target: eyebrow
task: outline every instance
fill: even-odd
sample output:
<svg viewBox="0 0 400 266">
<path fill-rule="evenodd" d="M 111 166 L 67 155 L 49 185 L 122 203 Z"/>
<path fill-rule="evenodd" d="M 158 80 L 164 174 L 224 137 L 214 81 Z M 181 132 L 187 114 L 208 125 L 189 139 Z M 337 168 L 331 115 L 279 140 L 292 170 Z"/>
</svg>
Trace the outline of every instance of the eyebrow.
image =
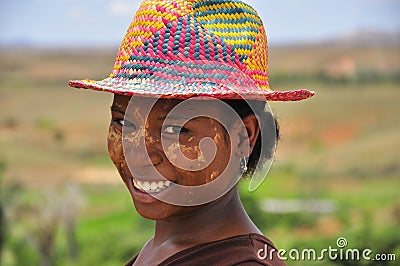
<svg viewBox="0 0 400 266">
<path fill-rule="evenodd" d="M 176 121 L 185 121 L 185 123 L 189 122 L 190 121 L 198 121 L 196 120 L 200 117 L 196 117 L 191 118 L 186 115 L 182 115 L 182 116 L 179 115 L 175 116 L 169 115 L 169 117 L 168 114 L 166 115 L 164 115 L 157 118 L 158 121 Z M 165 119 L 167 119 L 167 115 L 168 116 L 168 120 Z M 199 116 L 201 117 L 203 116 Z"/>
<path fill-rule="evenodd" d="M 157 118 L 157 120 L 162 121 L 166 120 L 167 116 L 169 120 L 186 120 L 187 118 L 187 116 L 177 116 L 169 115 L 169 113 L 166 114 L 161 116 Z"/>
<path fill-rule="evenodd" d="M 125 112 L 121 110 L 118 106 L 114 105 L 113 104 L 110 108 L 110 110 L 121 114 L 124 115 L 125 115 Z"/>
</svg>

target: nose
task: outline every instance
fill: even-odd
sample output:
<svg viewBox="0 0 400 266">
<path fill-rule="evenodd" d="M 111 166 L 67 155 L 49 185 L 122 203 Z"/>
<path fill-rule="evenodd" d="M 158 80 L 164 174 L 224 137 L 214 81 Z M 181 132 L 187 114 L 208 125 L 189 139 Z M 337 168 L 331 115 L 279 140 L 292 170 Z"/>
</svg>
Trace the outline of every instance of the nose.
<svg viewBox="0 0 400 266">
<path fill-rule="evenodd" d="M 139 170 L 160 165 L 163 161 L 162 153 L 158 150 L 157 145 L 153 139 L 146 134 L 146 137 L 141 137 L 139 141 L 135 142 L 134 144 L 128 140 L 123 141 L 125 159 L 130 166 L 137 170 Z"/>
<path fill-rule="evenodd" d="M 163 160 L 159 153 L 156 151 L 148 151 L 148 158 L 149 158 L 152 165 L 156 166 L 162 163 Z"/>
</svg>

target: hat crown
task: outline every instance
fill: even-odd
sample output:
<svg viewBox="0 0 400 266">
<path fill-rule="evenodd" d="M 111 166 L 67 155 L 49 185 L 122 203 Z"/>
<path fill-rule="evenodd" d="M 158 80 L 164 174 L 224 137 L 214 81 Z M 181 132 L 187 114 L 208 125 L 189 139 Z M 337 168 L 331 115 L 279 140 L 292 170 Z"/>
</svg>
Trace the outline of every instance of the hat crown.
<svg viewBox="0 0 400 266">
<path fill-rule="evenodd" d="M 290 91 L 272 91 L 269 86 L 268 75 L 268 56 L 267 39 L 264 27 L 260 18 L 253 8 L 239 0 L 144 0 L 134 17 L 120 46 L 113 70 L 109 77 L 100 81 L 90 80 L 69 80 L 69 86 L 110 92 L 129 96 L 134 95 L 138 96 L 186 99 L 196 96 L 209 96 L 219 99 L 243 99 L 283 101 L 293 101 L 302 100 L 313 96 L 315 92 L 303 89 Z"/>
<path fill-rule="evenodd" d="M 264 90 L 269 90 L 268 77 L 268 69 L 267 40 L 263 24 L 256 11 L 248 5 L 238 0 L 193 0 L 189 1 L 177 0 L 163 0 L 159 1 L 151 0 L 144 0 L 130 25 L 119 49 L 113 71 L 110 77 L 127 79 L 140 78 L 147 78 L 153 75 L 152 66 L 160 65 L 164 66 L 173 66 L 182 62 L 207 61 L 214 64 L 219 63 L 237 68 L 251 78 L 258 87 Z"/>
</svg>

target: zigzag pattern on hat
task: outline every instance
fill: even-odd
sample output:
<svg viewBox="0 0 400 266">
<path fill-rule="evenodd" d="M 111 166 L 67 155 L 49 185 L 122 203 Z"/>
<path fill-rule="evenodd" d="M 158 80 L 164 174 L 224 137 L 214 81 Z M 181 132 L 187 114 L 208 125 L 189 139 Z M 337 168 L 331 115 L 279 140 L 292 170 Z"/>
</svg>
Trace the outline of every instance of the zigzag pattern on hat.
<svg viewBox="0 0 400 266">
<path fill-rule="evenodd" d="M 167 71 L 165 67 L 170 67 L 179 63 L 191 60 L 204 60 L 223 63 L 237 67 L 250 75 L 261 88 L 268 89 L 267 58 L 262 49 L 266 48 L 266 38 L 261 35 L 266 33 L 260 31 L 263 27 L 255 11 L 247 5 L 240 2 L 231 3 L 223 0 L 215 1 L 197 1 L 191 6 L 184 1 L 175 2 L 163 1 L 145 1 L 139 9 L 125 36 L 119 51 L 113 71 L 110 77 L 127 79 L 138 78 L 148 78 L 153 77 L 159 72 Z M 265 42 L 265 45 L 258 46 L 256 41 Z"/>
<path fill-rule="evenodd" d="M 127 31 L 127 32 L 122 42 L 120 49 L 130 50 L 131 49 L 140 47 L 143 43 L 145 41 L 162 28 L 169 23 L 175 20 L 179 17 L 189 14 L 193 14 L 193 10 L 188 5 L 186 0 L 167 1 L 147 0 L 143 1 Z"/>
<path fill-rule="evenodd" d="M 254 80 L 257 85 L 263 89 L 269 89 L 268 63 L 268 54 L 267 37 L 263 25 L 261 25 L 259 29 L 259 33 L 254 43 L 251 51 L 248 57 L 244 63 L 246 65 L 247 71 L 244 71 Z"/>
<path fill-rule="evenodd" d="M 244 71 L 246 68 L 239 60 L 239 58 L 233 50 L 231 46 L 225 43 L 218 37 L 211 34 L 190 15 L 179 18 L 163 27 L 151 37 L 145 40 L 140 47 L 130 49 L 130 51 L 123 50 L 119 52 L 119 56 L 111 77 L 128 79 L 137 78 L 148 78 L 153 77 L 159 72 L 169 71 L 165 67 L 171 68 L 183 62 L 203 60 L 214 62 L 218 62 L 232 66 L 241 67 Z"/>
<path fill-rule="evenodd" d="M 194 15 L 197 20 L 207 29 L 213 34 L 221 38 L 221 40 L 232 46 L 234 51 L 239 55 L 241 63 L 245 61 L 252 50 L 261 25 L 261 21 L 255 10 L 246 4 L 240 1 L 214 0 L 207 0 L 205 1 L 198 1 L 193 5 Z"/>
</svg>

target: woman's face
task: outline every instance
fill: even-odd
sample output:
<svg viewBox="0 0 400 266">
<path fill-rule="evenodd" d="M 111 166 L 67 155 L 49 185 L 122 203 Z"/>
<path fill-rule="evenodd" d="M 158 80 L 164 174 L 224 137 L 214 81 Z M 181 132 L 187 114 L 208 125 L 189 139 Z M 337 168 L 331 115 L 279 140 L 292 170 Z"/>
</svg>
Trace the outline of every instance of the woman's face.
<svg viewBox="0 0 400 266">
<path fill-rule="evenodd" d="M 225 170 L 234 151 L 231 155 L 232 145 L 237 147 L 240 140 L 234 141 L 235 137 L 228 135 L 226 129 L 215 119 L 196 115 L 201 113 L 206 109 L 220 119 L 224 116 L 219 107 L 206 101 L 192 101 L 189 107 L 174 113 L 173 117 L 167 117 L 171 110 L 182 101 L 177 100 L 159 99 L 149 113 L 149 108 L 154 100 L 143 97 L 132 97 L 115 95 L 113 103 L 111 107 L 112 119 L 109 127 L 108 146 L 109 153 L 132 197 L 137 211 L 144 217 L 155 220 L 163 220 L 184 215 L 200 207 L 182 207 L 163 202 L 145 192 L 149 190 L 156 194 L 168 190 L 169 182 L 185 186 L 196 186 L 208 183 L 215 179 Z M 213 141 L 215 145 L 204 145 L 200 141 L 208 138 Z M 239 170 L 239 166 L 230 173 L 235 176 Z M 206 147 L 212 147 L 216 153 L 207 151 Z M 133 107 L 128 104 L 133 101 Z M 155 174 L 157 171 L 162 178 Z"/>
</svg>

